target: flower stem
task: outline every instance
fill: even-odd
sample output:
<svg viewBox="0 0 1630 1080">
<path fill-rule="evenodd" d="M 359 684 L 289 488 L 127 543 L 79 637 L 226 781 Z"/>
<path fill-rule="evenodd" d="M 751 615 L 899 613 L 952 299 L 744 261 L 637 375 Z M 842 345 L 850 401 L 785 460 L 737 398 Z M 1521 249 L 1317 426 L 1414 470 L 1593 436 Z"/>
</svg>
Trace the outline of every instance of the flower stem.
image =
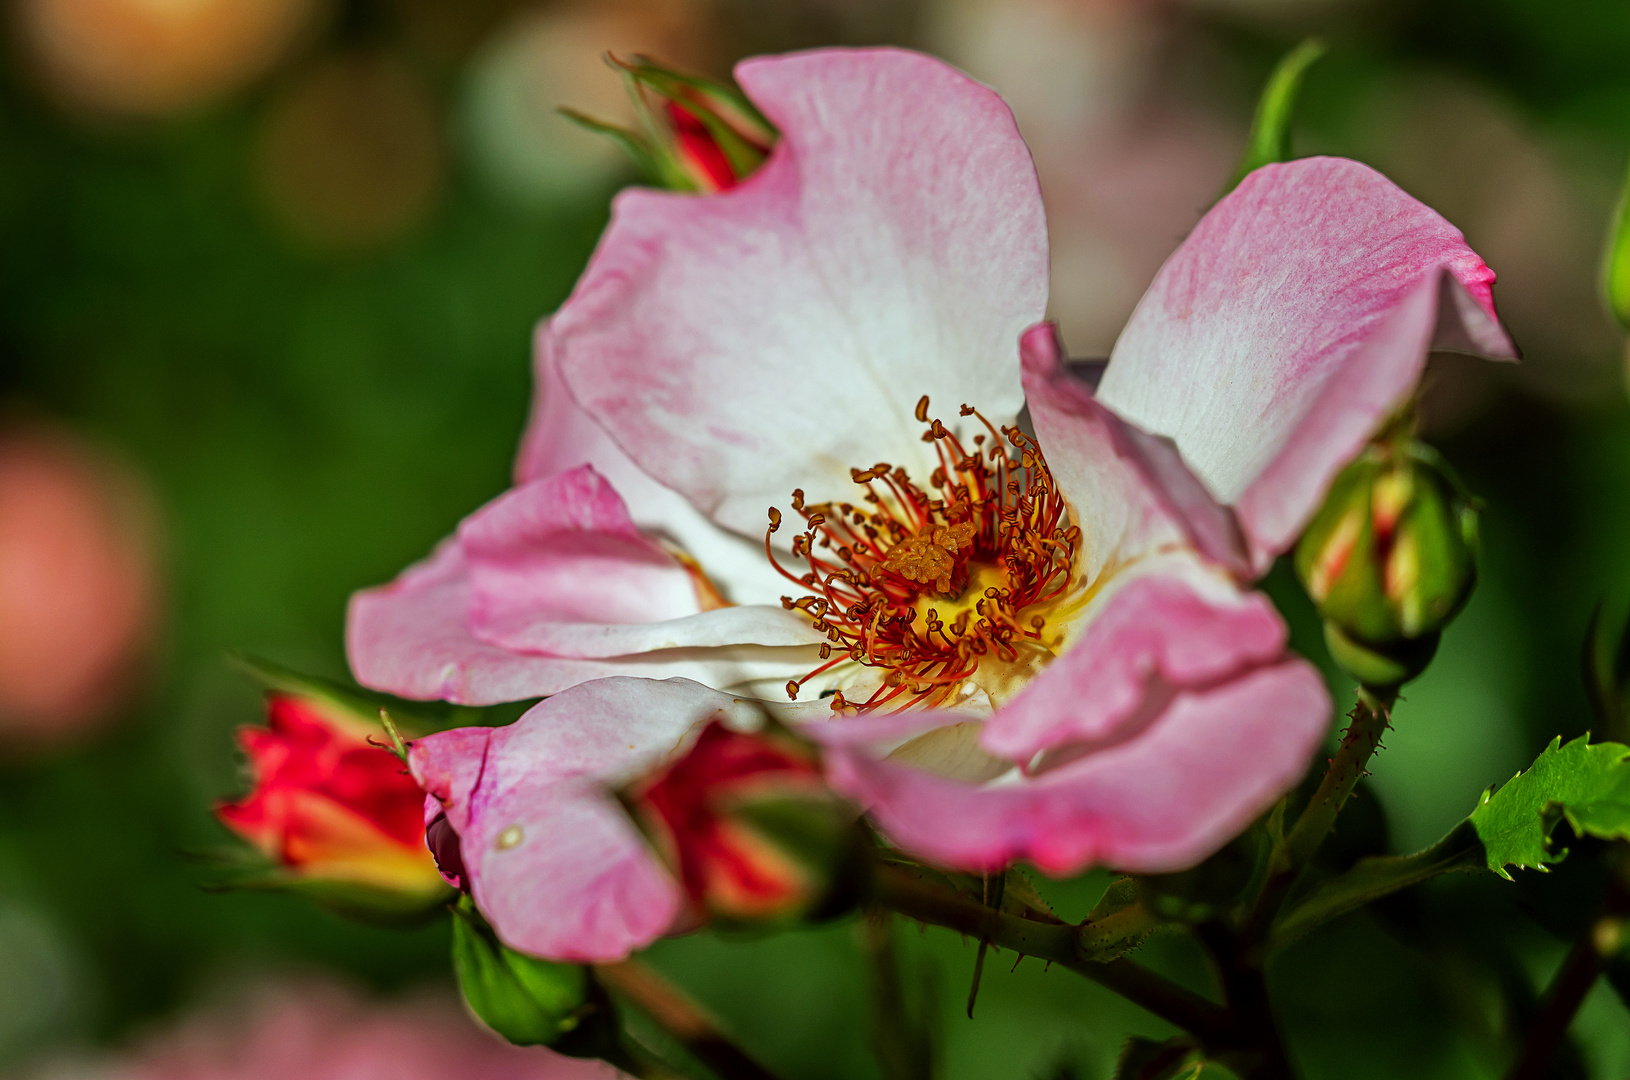
<svg viewBox="0 0 1630 1080">
<path fill-rule="evenodd" d="M 717 1074 L 723 1080 L 779 1080 L 776 1076 L 727 1039 L 700 1008 L 653 970 L 640 962 L 631 960 L 619 963 L 594 965 L 594 971 L 603 983 L 629 1000 L 678 1041 L 687 1051 Z"/>
<path fill-rule="evenodd" d="M 963 898 L 918 877 L 905 868 L 884 864 L 875 869 L 873 903 L 924 923 L 949 928 L 994 945 L 1062 965 L 1112 990 L 1160 1018 L 1205 1040 L 1227 1042 L 1233 1029 L 1227 1013 L 1220 1006 L 1144 967 L 1123 959 L 1106 962 L 1088 961 L 1081 956 L 1076 942 L 1081 928 L 1065 923 L 1048 923 L 1014 916 Z"/>
<path fill-rule="evenodd" d="M 1607 893 L 1597 914 L 1580 934 L 1547 991 L 1541 1013 L 1529 1032 L 1521 1055 L 1508 1075 L 1508 1080 L 1537 1080 L 1546 1075 L 1553 1055 L 1565 1038 L 1573 1019 L 1600 975 L 1623 943 L 1627 924 L 1630 920 L 1630 885 L 1625 880 L 1630 868 L 1621 865 L 1610 881 Z"/>
<path fill-rule="evenodd" d="M 871 968 L 875 1014 L 871 1036 L 873 1049 L 886 1080 L 931 1080 L 934 1073 L 933 1044 L 928 1027 L 908 1006 L 893 929 L 893 915 L 887 911 L 874 909 L 866 911 L 862 919 L 862 944 Z"/>
<path fill-rule="evenodd" d="M 1243 939 L 1248 943 L 1261 942 L 1295 879 L 1314 857 L 1360 779 L 1366 774 L 1366 767 L 1390 723 L 1391 710 L 1396 697 L 1395 691 L 1380 691 L 1361 687 L 1344 737 L 1319 786 L 1293 827 L 1276 849 L 1269 874 L 1244 924 Z"/>
<path fill-rule="evenodd" d="M 1262 968 L 1242 948 L 1243 944 L 1231 927 L 1221 922 L 1207 922 L 1195 927 L 1196 935 L 1214 961 L 1237 1036 L 1235 1050 L 1244 1056 L 1245 1062 L 1241 1070 L 1247 1080 L 1293 1080 L 1294 1075 L 1277 1021 L 1273 1013 Z"/>
</svg>

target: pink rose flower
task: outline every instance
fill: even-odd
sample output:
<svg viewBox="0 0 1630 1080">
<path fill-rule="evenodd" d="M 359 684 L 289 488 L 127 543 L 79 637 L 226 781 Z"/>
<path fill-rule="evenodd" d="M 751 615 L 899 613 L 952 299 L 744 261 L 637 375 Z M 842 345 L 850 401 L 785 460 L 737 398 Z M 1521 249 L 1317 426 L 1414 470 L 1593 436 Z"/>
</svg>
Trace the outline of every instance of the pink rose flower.
<svg viewBox="0 0 1630 1080">
<path fill-rule="evenodd" d="M 326 982 L 290 982 L 256 987 L 234 1008 L 213 1007 L 151 1036 L 130 1053 L 101 1062 L 61 1064 L 43 1071 L 37 1080 L 411 1080 L 613 1080 L 624 1075 L 603 1062 L 566 1058 L 546 1048 L 515 1048 L 477 1027 L 447 995 L 425 994 L 388 1004 L 367 1002 L 338 985 Z"/>
<path fill-rule="evenodd" d="M 428 561 L 353 601 L 349 626 L 351 664 L 362 683 L 400 694 L 481 703 L 555 694 L 509 728 L 450 731 L 417 742 L 410 764 L 458 834 L 474 898 L 512 947 L 562 959 L 614 959 L 664 933 L 682 909 L 682 889 L 660 868 L 602 789 L 659 766 L 711 719 L 761 712 L 784 684 L 797 701 L 773 707 L 826 747 L 828 778 L 908 852 L 957 867 L 984 871 L 1023 858 L 1056 875 L 1102 863 L 1129 872 L 1179 871 L 1209 856 L 1297 782 L 1327 732 L 1331 701 L 1314 667 L 1286 653 L 1286 626 L 1251 582 L 1293 543 L 1335 475 L 1414 389 L 1431 347 L 1514 355 L 1491 304 L 1492 274 L 1452 226 L 1363 164 L 1322 157 L 1263 168 L 1218 204 L 1167 262 L 1125 329 L 1096 393 L 1071 373 L 1049 324 L 1047 229 L 1031 160 L 1001 99 L 940 61 L 895 49 L 819 51 L 743 62 L 737 81 L 782 135 L 764 166 L 734 189 L 707 197 L 627 190 L 572 298 L 538 331 L 538 403 L 517 464 L 517 487 L 468 518 Z"/>
</svg>

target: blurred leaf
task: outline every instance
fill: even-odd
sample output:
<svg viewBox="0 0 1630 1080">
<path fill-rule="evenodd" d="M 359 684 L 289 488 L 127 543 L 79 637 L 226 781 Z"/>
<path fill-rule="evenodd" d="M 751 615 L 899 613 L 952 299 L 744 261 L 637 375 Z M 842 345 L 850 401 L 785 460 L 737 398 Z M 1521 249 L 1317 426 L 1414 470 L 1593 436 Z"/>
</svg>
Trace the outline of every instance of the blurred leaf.
<svg viewBox="0 0 1630 1080">
<path fill-rule="evenodd" d="M 1269 948 L 1270 952 L 1286 946 L 1322 924 L 1384 896 L 1445 873 L 1482 869 L 1488 864 L 1483 844 L 1470 821 L 1463 821 L 1439 842 L 1413 855 L 1364 858 L 1344 873 L 1318 886 L 1299 902 L 1293 903 L 1276 923 Z"/>
<path fill-rule="evenodd" d="M 1603 252 L 1600 273 L 1601 292 L 1608 311 L 1622 329 L 1630 331 L 1630 172 L 1626 179 L 1611 219 Z"/>
<path fill-rule="evenodd" d="M 1233 190 L 1250 172 L 1267 164 L 1291 159 L 1290 127 L 1297 98 L 1307 69 L 1325 53 L 1326 45 L 1319 38 L 1308 38 L 1281 60 L 1270 76 L 1257 106 L 1244 155 L 1222 194 Z"/>
<path fill-rule="evenodd" d="M 1509 879 L 1506 866 L 1541 869 L 1566 853 L 1551 850 L 1550 837 L 1557 823 L 1565 817 L 1577 833 L 1607 839 L 1630 839 L 1630 747 L 1617 743 L 1589 744 L 1585 735 L 1564 745 L 1558 735 L 1530 768 L 1500 788 L 1487 793 L 1469 819 L 1485 849 L 1488 868 Z"/>
</svg>

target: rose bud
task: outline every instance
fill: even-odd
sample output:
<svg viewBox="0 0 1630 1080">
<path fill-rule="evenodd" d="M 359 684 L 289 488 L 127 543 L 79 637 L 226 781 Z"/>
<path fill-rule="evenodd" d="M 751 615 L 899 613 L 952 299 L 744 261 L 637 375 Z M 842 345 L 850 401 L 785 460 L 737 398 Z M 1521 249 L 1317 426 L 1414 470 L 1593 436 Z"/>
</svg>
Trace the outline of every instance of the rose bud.
<svg viewBox="0 0 1630 1080">
<path fill-rule="evenodd" d="M 1418 442 L 1402 440 L 1373 445 L 1337 478 L 1323 506 L 1300 540 L 1294 559 L 1298 575 L 1324 617 L 1327 641 L 1337 662 L 1360 681 L 1374 687 L 1393 687 L 1418 675 L 1434 654 L 1441 631 L 1464 605 L 1475 582 L 1479 524 L 1476 505 L 1434 450 Z"/>
<path fill-rule="evenodd" d="M 753 733 L 737 731 L 714 719 L 703 728 L 691 747 L 665 767 L 621 793 L 622 800 L 682 886 L 699 915 L 726 922 L 765 922 L 829 917 L 847 909 L 859 894 L 865 863 L 865 837 L 858 824 L 856 811 L 826 787 L 815 750 L 783 728 L 772 727 Z"/>
<path fill-rule="evenodd" d="M 632 62 L 611 60 L 627 80 L 643 131 L 636 131 L 592 119 L 570 110 L 563 110 L 567 116 L 618 141 L 653 185 L 676 190 L 709 194 L 732 188 L 763 164 L 779 136 L 775 129 L 735 86 L 696 76 L 681 74 L 642 58 Z"/>
<path fill-rule="evenodd" d="M 254 788 L 241 801 L 221 803 L 215 812 L 222 823 L 260 850 L 278 869 L 255 884 L 297 890 L 347 913 L 362 915 L 404 915 L 432 908 L 452 894 L 424 841 L 424 795 L 395 754 L 369 739 L 379 739 L 377 726 L 359 713 L 320 697 L 273 692 L 267 694 L 268 727 L 241 728 L 238 740 L 249 757 Z"/>
</svg>

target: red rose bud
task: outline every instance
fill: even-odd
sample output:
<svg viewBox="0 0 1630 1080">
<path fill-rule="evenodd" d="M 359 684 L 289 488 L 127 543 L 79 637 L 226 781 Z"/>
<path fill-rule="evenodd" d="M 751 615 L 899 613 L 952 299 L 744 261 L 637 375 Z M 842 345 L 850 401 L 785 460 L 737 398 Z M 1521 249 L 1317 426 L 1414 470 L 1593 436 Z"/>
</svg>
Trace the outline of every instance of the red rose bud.
<svg viewBox="0 0 1630 1080">
<path fill-rule="evenodd" d="M 279 868 L 270 884 L 298 889 L 337 906 L 364 912 L 402 912 L 430 907 L 444 900 L 450 891 L 425 844 L 424 795 L 395 754 L 368 740 L 379 737 L 378 727 L 366 718 L 326 699 L 273 692 L 267 695 L 268 727 L 243 727 L 238 738 L 250 761 L 255 784 L 246 798 L 217 806 L 216 815 L 225 825 L 256 847 Z"/>
<path fill-rule="evenodd" d="M 827 917 L 845 910 L 858 896 L 864 865 L 864 840 L 855 811 L 825 786 L 815 750 L 783 729 L 771 728 L 754 734 L 735 731 L 716 720 L 707 725 L 687 753 L 622 794 L 626 805 L 681 883 L 696 908 L 712 918 L 729 922 L 764 922 Z"/>
<path fill-rule="evenodd" d="M 1417 675 L 1433 657 L 1441 631 L 1466 603 L 1475 582 L 1479 519 L 1475 504 L 1433 449 L 1406 438 L 1372 445 L 1336 479 L 1324 505 L 1300 540 L 1294 559 L 1298 575 L 1325 619 L 1327 641 L 1337 662 L 1364 684 L 1377 687 L 1395 686 Z"/>
<path fill-rule="evenodd" d="M 739 90 L 725 83 L 675 72 L 642 58 L 630 63 L 614 59 L 610 62 L 624 75 L 640 121 L 640 132 L 593 119 L 567 109 L 562 112 L 583 125 L 614 138 L 631 156 L 652 185 L 677 190 L 709 194 L 732 188 L 761 165 L 779 137 L 775 129 Z"/>
</svg>

